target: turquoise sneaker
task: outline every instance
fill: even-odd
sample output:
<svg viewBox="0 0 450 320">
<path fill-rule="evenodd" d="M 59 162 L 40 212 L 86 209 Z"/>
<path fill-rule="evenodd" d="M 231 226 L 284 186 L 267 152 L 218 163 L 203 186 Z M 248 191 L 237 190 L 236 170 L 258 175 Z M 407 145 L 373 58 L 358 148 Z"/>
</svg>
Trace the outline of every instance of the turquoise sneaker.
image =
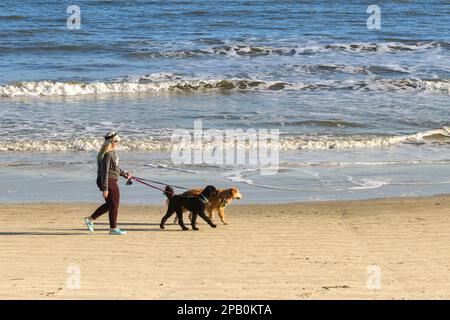
<svg viewBox="0 0 450 320">
<path fill-rule="evenodd" d="M 90 232 L 93 233 L 94 231 L 94 224 L 93 220 L 89 219 L 89 217 L 85 217 L 84 219 L 87 227 Z"/>
<path fill-rule="evenodd" d="M 127 232 L 118 228 L 115 229 L 111 229 L 109 233 L 111 235 L 125 235 L 126 233 Z"/>
</svg>

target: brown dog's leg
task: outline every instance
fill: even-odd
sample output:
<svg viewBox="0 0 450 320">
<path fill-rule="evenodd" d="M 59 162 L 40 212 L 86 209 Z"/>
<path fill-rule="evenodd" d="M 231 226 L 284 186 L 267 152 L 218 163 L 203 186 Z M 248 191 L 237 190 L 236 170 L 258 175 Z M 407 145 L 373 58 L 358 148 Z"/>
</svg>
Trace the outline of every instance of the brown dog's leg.
<svg viewBox="0 0 450 320">
<path fill-rule="evenodd" d="M 207 209 L 209 218 L 212 220 L 214 220 L 214 208 L 210 206 L 208 206 Z"/>
<path fill-rule="evenodd" d="M 178 216 L 175 216 L 174 221 L 173 223 L 176 224 L 178 224 Z M 183 207 L 183 213 L 186 211 Z"/>
<path fill-rule="evenodd" d="M 177 215 L 176 215 L 173 221 L 174 224 L 178 224 L 179 220 Z M 189 219 L 191 219 L 191 216 L 189 216 Z"/>
<path fill-rule="evenodd" d="M 220 208 L 218 214 L 219 212 L 219 216 L 223 224 L 226 225 L 229 223 L 225 221 L 225 214 L 224 212 L 225 208 Z"/>
</svg>

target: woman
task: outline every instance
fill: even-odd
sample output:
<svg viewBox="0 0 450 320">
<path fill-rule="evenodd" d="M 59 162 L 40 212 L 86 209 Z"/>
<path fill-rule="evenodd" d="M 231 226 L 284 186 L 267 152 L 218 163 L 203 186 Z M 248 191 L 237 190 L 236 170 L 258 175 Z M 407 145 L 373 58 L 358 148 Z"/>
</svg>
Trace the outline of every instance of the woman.
<svg viewBox="0 0 450 320">
<path fill-rule="evenodd" d="M 89 217 L 85 217 L 85 222 L 89 231 L 94 233 L 94 221 L 104 213 L 109 212 L 110 231 L 109 234 L 114 235 L 123 235 L 127 233 L 117 227 L 117 221 L 120 198 L 120 193 L 117 181 L 120 176 L 130 179 L 132 176 L 128 173 L 120 169 L 118 165 L 118 158 L 116 152 L 120 138 L 116 132 L 112 132 L 104 136 L 105 140 L 97 156 L 97 164 L 98 168 L 97 173 L 97 185 L 102 193 L 106 202 L 96 209 L 96 211 Z"/>
</svg>

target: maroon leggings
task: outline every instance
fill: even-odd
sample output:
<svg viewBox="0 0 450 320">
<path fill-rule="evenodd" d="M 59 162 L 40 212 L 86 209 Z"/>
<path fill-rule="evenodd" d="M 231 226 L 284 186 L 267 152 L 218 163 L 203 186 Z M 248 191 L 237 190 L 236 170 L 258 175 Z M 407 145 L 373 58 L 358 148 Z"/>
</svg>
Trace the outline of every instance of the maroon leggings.
<svg viewBox="0 0 450 320">
<path fill-rule="evenodd" d="M 108 189 L 109 193 L 105 203 L 100 206 L 96 210 L 91 216 L 92 219 L 95 220 L 102 215 L 107 212 L 109 212 L 109 216 L 110 228 L 116 228 L 120 198 L 120 192 L 118 184 L 116 179 L 108 178 Z M 99 181 L 97 181 L 97 185 L 99 185 Z"/>
</svg>

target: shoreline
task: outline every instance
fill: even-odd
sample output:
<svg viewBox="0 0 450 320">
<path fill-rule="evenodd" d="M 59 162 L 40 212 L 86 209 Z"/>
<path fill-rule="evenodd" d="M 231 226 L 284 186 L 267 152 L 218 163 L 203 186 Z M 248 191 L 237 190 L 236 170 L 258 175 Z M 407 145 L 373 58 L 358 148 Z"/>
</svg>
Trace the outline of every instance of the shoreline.
<svg viewBox="0 0 450 320">
<path fill-rule="evenodd" d="M 449 192 L 450 181 L 440 173 L 450 171 L 450 162 L 444 159 L 447 149 L 437 149 L 427 155 L 419 153 L 417 147 L 403 146 L 397 150 L 392 149 L 376 150 L 354 150 L 349 153 L 341 152 L 337 150 L 319 151 L 306 151 L 284 155 L 284 160 L 280 159 L 279 172 L 275 175 L 261 175 L 260 172 L 244 168 L 219 168 L 208 166 L 176 166 L 170 163 L 170 156 L 161 154 L 121 153 L 122 167 L 138 177 L 148 178 L 188 188 L 200 188 L 210 185 L 222 188 L 238 187 L 243 195 L 242 203 L 288 203 L 308 201 L 349 200 L 370 199 L 388 197 L 423 196 L 437 195 Z M 35 155 L 30 157 L 25 154 L 12 154 L 8 156 L 0 155 L 0 165 L 8 166 L 0 169 L 0 174 L 5 182 L 0 187 L 0 202 L 17 203 L 30 202 L 95 202 L 102 200 L 95 183 L 96 171 L 94 155 L 82 153 L 69 153 L 62 155 Z M 164 203 L 160 193 L 136 183 L 131 186 L 125 186 L 125 180 L 120 180 L 122 204 L 147 204 L 158 205 Z M 416 155 L 412 160 L 410 154 Z"/>
<path fill-rule="evenodd" d="M 230 206 L 260 206 L 264 205 L 266 206 L 301 205 L 313 205 L 326 204 L 330 205 L 334 204 L 338 205 L 340 204 L 344 205 L 347 203 L 359 202 L 360 203 L 369 202 L 408 201 L 412 201 L 421 199 L 444 198 L 450 197 L 450 193 L 440 193 L 435 195 L 423 196 L 389 196 L 383 197 L 383 196 L 371 198 L 360 199 L 324 200 L 291 201 L 287 202 L 252 202 L 242 203 L 238 200 L 234 200 Z M 4 206 L 35 205 L 94 205 L 98 205 L 102 203 L 101 199 L 98 201 L 46 201 L 22 202 L 0 202 L 0 207 Z M 128 203 L 124 201 L 121 203 L 121 207 L 146 207 L 159 208 L 164 206 L 162 205 L 149 204 L 139 203 Z"/>
<path fill-rule="evenodd" d="M 200 232 L 184 231 L 169 221 L 164 231 L 158 229 L 164 206 L 122 205 L 118 225 L 129 232 L 121 237 L 108 236 L 108 216 L 101 217 L 96 224 L 97 228 L 95 234 L 88 234 L 81 218 L 96 208 L 97 203 L 76 203 L 0 204 L 0 214 L 3 219 L 0 229 L 1 264 L 3 277 L 0 281 L 0 299 L 445 299 L 450 299 L 450 258 L 448 254 L 450 239 L 450 195 L 421 198 L 393 198 L 358 201 L 332 201 L 291 204 L 229 205 L 225 211 L 229 225 L 222 225 L 216 215 L 217 229 L 212 229 L 199 219 Z M 374 265 L 381 269 L 381 288 L 368 288 L 368 268 Z M 80 271 L 81 283 L 79 290 L 68 287 L 74 269 Z"/>
</svg>

